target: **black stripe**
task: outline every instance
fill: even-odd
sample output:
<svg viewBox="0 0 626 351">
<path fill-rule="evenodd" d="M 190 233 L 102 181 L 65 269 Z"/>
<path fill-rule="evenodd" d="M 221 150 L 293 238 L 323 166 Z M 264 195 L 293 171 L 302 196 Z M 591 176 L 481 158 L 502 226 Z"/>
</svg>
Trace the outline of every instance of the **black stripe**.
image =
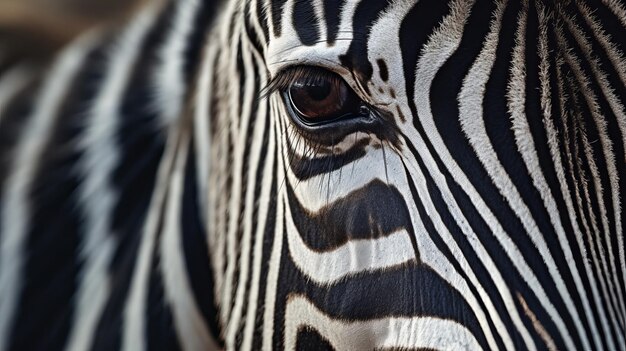
<svg viewBox="0 0 626 351">
<path fill-rule="evenodd" d="M 415 105 L 415 72 L 420 55 L 423 48 L 431 34 L 439 25 L 443 19 L 448 13 L 449 7 L 446 1 L 436 0 L 423 0 L 416 3 L 413 7 L 406 15 L 402 21 L 399 32 L 400 40 L 400 50 L 403 62 L 403 67 L 408 104 L 412 112 L 415 119 L 417 119 L 417 109 Z"/>
<path fill-rule="evenodd" d="M 181 349 L 181 345 L 178 339 L 174 324 L 171 306 L 166 297 L 163 279 L 163 265 L 159 241 L 156 241 L 152 254 L 153 259 L 151 264 L 149 278 L 147 287 L 148 291 L 146 305 L 145 318 L 146 324 L 145 337 L 147 350 L 167 350 L 175 351 Z"/>
<path fill-rule="evenodd" d="M 319 25 L 319 21 L 316 16 L 314 10 L 312 1 L 295 1 L 292 15 L 293 25 L 302 44 L 306 46 L 311 46 L 320 41 L 320 34 L 318 26 Z"/>
<path fill-rule="evenodd" d="M 205 196 L 198 190 L 196 175 L 195 154 L 192 147 L 190 147 L 185 175 L 182 209 L 180 225 L 182 229 L 182 245 L 186 268 L 194 299 L 215 340 L 221 343 L 217 309 L 214 299 L 214 282 L 210 264 L 206 232 L 200 216 L 200 208 L 198 202 L 198 196 Z"/>
<path fill-rule="evenodd" d="M 286 184 L 287 197 L 294 223 L 305 244 L 315 251 L 330 251 L 346 243 L 350 240 L 363 239 L 375 239 L 390 235 L 401 229 L 409 230 L 409 235 L 413 235 L 409 212 L 402 196 L 395 187 L 387 185 L 379 180 L 373 180 L 362 188 L 353 191 L 344 197 L 334 201 L 323 207 L 315 213 L 311 213 L 302 206 L 296 197 L 291 186 Z"/>
<path fill-rule="evenodd" d="M 373 72 L 373 67 L 371 63 L 368 59 L 367 50 L 367 42 L 370 35 L 372 25 L 381 13 L 389 6 L 390 2 L 377 0 L 362 0 L 358 5 L 355 11 L 353 18 L 352 36 L 353 38 L 346 53 L 339 57 L 341 64 L 358 77 L 358 81 L 364 83 L 363 86 L 366 91 L 368 86 L 366 82 L 371 79 Z"/>
<path fill-rule="evenodd" d="M 204 0 L 198 2 L 199 6 L 196 10 L 196 15 L 193 24 L 193 28 L 188 38 L 185 38 L 187 44 L 184 55 L 185 61 L 184 65 L 185 81 L 188 84 L 193 84 L 193 75 L 197 70 L 198 65 L 203 57 L 203 50 L 206 46 L 206 39 L 208 30 L 211 26 L 214 18 L 216 9 L 220 0 Z"/>
<path fill-rule="evenodd" d="M 337 39 L 339 29 L 341 12 L 343 11 L 344 0 L 324 0 L 324 19 L 326 20 L 327 40 L 327 44 L 332 47 Z"/>
<path fill-rule="evenodd" d="M 311 328 L 304 327 L 299 330 L 296 337 L 296 350 L 302 351 L 311 350 L 327 351 L 331 351 L 335 350 L 330 342 L 315 330 Z"/>
<path fill-rule="evenodd" d="M 302 181 L 307 180 L 313 177 L 336 171 L 348 164 L 355 162 L 366 155 L 366 147 L 370 144 L 370 139 L 362 139 L 343 153 L 339 154 L 335 154 L 328 156 L 315 157 L 313 154 L 311 158 L 305 156 L 301 156 L 295 153 L 290 138 L 287 138 L 286 140 L 289 165 L 294 173 L 295 177 Z"/>
<path fill-rule="evenodd" d="M 281 36 L 282 30 L 282 17 L 284 6 L 287 0 L 271 0 L 271 14 L 273 30 L 273 36 L 277 37 Z"/>
</svg>

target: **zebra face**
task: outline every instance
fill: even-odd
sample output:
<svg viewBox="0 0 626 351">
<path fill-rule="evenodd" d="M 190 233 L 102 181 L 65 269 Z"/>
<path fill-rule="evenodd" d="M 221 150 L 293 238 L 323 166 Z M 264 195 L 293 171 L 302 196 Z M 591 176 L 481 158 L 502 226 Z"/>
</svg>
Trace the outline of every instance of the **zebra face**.
<svg viewBox="0 0 626 351">
<path fill-rule="evenodd" d="M 148 1 L 121 26 L 102 27 L 75 40 L 50 63 L 14 62 L 0 49 L 0 350 L 84 349 L 284 350 L 462 350 L 626 350 L 626 260 L 623 223 L 626 180 L 626 7 L 620 0 L 233 0 L 227 1 L 165 0 Z"/>
<path fill-rule="evenodd" d="M 233 2 L 219 33 L 222 49 L 210 51 L 208 63 L 215 64 L 214 151 L 224 161 L 212 169 L 213 184 L 233 189 L 213 197 L 215 211 L 209 235 L 217 252 L 228 252 L 227 258 L 213 258 L 225 341 L 229 347 L 280 346 L 291 348 L 325 344 L 340 349 L 392 348 L 545 349 L 625 348 L 624 261 L 620 182 L 624 176 L 624 110 L 615 83 L 606 77 L 624 57 L 600 20 L 584 3 L 559 6 L 543 1 L 301 1 Z M 587 37 L 609 44 L 589 44 Z M 602 13 L 609 17 L 617 4 Z"/>
</svg>

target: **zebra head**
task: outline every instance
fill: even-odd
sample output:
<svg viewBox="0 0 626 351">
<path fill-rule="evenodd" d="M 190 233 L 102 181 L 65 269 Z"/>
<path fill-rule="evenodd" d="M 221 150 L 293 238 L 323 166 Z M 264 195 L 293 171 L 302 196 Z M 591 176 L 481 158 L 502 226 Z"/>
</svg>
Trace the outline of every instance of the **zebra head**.
<svg viewBox="0 0 626 351">
<path fill-rule="evenodd" d="M 626 74 L 623 50 L 624 8 L 619 2 L 485 1 L 399 0 L 395 1 L 261 0 L 227 2 L 207 47 L 197 89 L 196 143 L 204 143 L 207 204 L 208 235 L 223 337 L 228 348 L 332 346 L 337 349 L 623 349 L 626 317 L 623 193 L 625 173 L 626 126 L 624 85 Z"/>
<path fill-rule="evenodd" d="M 149 0 L 119 26 L 99 27 L 67 45 L 52 62 L 13 62 L 0 47 L 0 350 L 122 350 L 173 349 L 197 350 L 322 349 L 351 350 L 626 350 L 626 265 L 623 204 L 626 185 L 626 6 L 619 0 L 182 0 Z"/>
</svg>

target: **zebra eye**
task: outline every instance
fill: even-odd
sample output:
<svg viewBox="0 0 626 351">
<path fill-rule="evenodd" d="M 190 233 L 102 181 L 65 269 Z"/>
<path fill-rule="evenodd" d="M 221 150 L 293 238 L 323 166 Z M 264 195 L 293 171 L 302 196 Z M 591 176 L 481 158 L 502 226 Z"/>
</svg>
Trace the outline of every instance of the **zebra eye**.
<svg viewBox="0 0 626 351">
<path fill-rule="evenodd" d="M 358 115 L 362 104 L 361 100 L 345 82 L 345 81 L 335 74 L 325 71 L 320 70 L 314 74 L 304 75 L 293 80 L 286 91 L 288 101 L 299 119 L 303 124 L 311 126 L 325 124 L 333 121 Z"/>
</svg>

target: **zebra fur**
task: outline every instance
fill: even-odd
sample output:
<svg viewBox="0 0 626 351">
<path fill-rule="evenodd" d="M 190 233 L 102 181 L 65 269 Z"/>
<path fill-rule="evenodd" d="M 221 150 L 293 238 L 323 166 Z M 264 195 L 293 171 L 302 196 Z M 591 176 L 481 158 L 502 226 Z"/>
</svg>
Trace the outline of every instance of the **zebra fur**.
<svg viewBox="0 0 626 351">
<path fill-rule="evenodd" d="M 626 262 L 622 211 L 626 173 L 626 65 L 623 39 L 626 35 L 626 7 L 621 1 L 479 0 L 349 0 L 230 0 L 218 4 L 197 0 L 152 2 L 119 28 L 98 28 L 68 45 L 48 67 L 17 66 L 0 79 L 0 350 L 27 349 L 189 349 L 431 349 L 626 350 Z M 281 92 L 266 92 L 271 82 L 293 67 L 315 66 L 337 73 L 369 108 L 377 127 L 358 127 L 353 131 L 302 132 Z"/>
</svg>

